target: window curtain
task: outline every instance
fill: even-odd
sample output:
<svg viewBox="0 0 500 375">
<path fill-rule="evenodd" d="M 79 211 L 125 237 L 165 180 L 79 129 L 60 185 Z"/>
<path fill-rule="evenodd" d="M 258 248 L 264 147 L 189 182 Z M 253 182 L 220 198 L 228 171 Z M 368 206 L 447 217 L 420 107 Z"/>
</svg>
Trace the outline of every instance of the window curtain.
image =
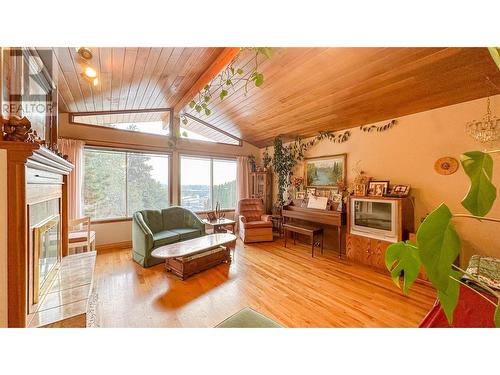
<svg viewBox="0 0 500 375">
<path fill-rule="evenodd" d="M 81 201 L 83 177 L 83 155 L 84 141 L 79 140 L 60 138 L 58 142 L 58 149 L 64 154 L 68 155 L 68 159 L 74 166 L 74 168 L 68 177 L 68 216 L 69 220 L 80 218 L 82 214 L 81 209 Z"/>
<path fill-rule="evenodd" d="M 238 156 L 237 159 L 237 166 L 236 185 L 237 189 L 236 196 L 237 199 L 235 213 L 236 228 L 238 228 L 239 221 L 238 219 L 239 215 L 238 208 L 238 201 L 245 198 L 249 198 L 249 186 L 250 172 L 249 161 L 248 157 L 244 156 Z"/>
</svg>

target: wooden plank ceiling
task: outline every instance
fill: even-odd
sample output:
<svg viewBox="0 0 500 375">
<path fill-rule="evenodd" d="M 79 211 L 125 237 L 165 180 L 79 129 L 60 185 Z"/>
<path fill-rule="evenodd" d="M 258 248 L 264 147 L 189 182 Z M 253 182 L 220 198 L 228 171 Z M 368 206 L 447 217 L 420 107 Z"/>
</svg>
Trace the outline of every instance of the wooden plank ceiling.
<svg viewBox="0 0 500 375">
<path fill-rule="evenodd" d="M 247 94 L 240 83 L 222 102 L 215 98 L 210 105 L 212 112 L 210 116 L 199 114 L 185 106 L 184 111 L 256 146 L 268 146 L 276 135 L 282 134 L 288 137 L 313 135 L 322 130 L 338 130 L 393 118 L 479 98 L 499 93 L 500 75 L 485 48 L 275 48 L 271 59 L 260 56 L 259 71 L 265 74 L 265 82 L 259 89 L 250 84 Z M 100 84 L 93 86 L 81 77 L 82 67 L 78 61 L 75 48 L 53 48 L 58 62 L 58 83 L 61 112 L 84 112 L 137 109 L 174 108 L 222 52 L 223 48 L 92 48 L 94 56 L 91 62 L 98 74 Z M 238 57 L 238 65 L 248 73 L 255 59 L 252 51 L 244 50 Z M 192 122 L 185 127 L 206 136 L 222 136 L 208 128 Z"/>
<path fill-rule="evenodd" d="M 75 113 L 162 108 L 174 108 L 198 80 L 224 51 L 223 48 L 103 48 L 90 47 L 94 57 L 89 61 L 83 61 L 78 55 L 75 47 L 53 48 L 57 63 L 57 83 L 59 91 L 60 112 L 71 112 Z M 124 122 L 142 122 L 157 121 L 158 111 L 144 114 L 130 113 L 124 115 L 88 116 L 85 122 L 97 125 Z M 210 128 L 194 123 L 185 127 L 192 131 L 219 142 L 234 143 L 232 139 Z M 82 77 L 81 73 L 88 64 L 96 70 L 99 81 L 98 85 L 94 86 Z"/>
<path fill-rule="evenodd" d="M 97 72 L 99 79 L 99 84 L 94 86 L 81 77 L 83 65 L 79 60 L 75 48 L 53 48 L 58 64 L 58 87 L 60 94 L 60 104 L 61 112 L 84 112 L 141 109 L 162 108 L 172 108 L 206 70 L 219 54 L 223 48 L 130 48 L 91 48 L 94 57 L 88 62 Z"/>
<path fill-rule="evenodd" d="M 264 73 L 265 81 L 261 88 L 250 87 L 248 94 L 239 86 L 222 101 L 214 100 L 211 106 L 212 114 L 208 116 L 198 114 L 188 107 L 185 111 L 199 117 L 213 125 L 260 147 L 270 145 L 275 136 L 282 134 L 290 138 L 297 136 L 311 136 L 323 130 L 339 130 L 450 105 L 499 93 L 500 75 L 486 48 L 276 48 L 272 59 L 261 58 L 259 70 Z M 251 67 L 254 55 L 249 52 L 241 52 L 239 66 Z"/>
</svg>

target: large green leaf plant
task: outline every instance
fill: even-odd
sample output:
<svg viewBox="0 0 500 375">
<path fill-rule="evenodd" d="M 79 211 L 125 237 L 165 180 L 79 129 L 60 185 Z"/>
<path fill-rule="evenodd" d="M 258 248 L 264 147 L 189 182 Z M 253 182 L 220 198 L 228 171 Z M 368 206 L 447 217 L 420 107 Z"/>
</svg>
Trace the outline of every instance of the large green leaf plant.
<svg viewBox="0 0 500 375">
<path fill-rule="evenodd" d="M 499 300 L 500 294 L 481 281 L 475 276 L 467 273 L 455 264 L 461 249 L 461 243 L 460 238 L 453 224 L 453 218 L 470 218 L 479 220 L 500 221 L 500 220 L 486 217 L 491 209 L 496 198 L 496 188 L 492 182 L 493 161 L 490 153 L 477 151 L 463 153 L 460 158 L 461 164 L 470 181 L 469 191 L 462 201 L 462 205 L 470 214 L 453 214 L 446 204 L 442 204 L 427 216 L 418 229 L 415 244 L 409 241 L 396 243 L 389 246 L 385 255 L 385 264 L 397 286 L 401 288 L 404 294 L 408 294 L 410 288 L 416 279 L 421 267 L 424 269 L 432 285 L 437 291 L 439 301 L 450 325 L 453 321 L 453 314 L 459 298 L 460 284 L 465 286 L 478 293 L 488 301 L 496 306 L 493 319 L 496 327 L 500 327 L 500 309 Z M 496 303 L 461 281 L 464 273 L 484 289 L 498 298 Z"/>
</svg>

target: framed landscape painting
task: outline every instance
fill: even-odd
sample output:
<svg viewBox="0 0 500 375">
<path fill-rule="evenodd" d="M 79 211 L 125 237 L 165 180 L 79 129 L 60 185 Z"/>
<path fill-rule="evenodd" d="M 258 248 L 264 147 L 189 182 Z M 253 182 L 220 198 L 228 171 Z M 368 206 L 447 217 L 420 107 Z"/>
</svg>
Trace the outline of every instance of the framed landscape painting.
<svg viewBox="0 0 500 375">
<path fill-rule="evenodd" d="M 336 187 L 339 181 L 346 179 L 346 154 L 338 154 L 340 155 L 324 156 L 326 157 L 309 158 L 305 159 L 304 166 L 306 186 L 311 187 L 327 188 Z"/>
</svg>

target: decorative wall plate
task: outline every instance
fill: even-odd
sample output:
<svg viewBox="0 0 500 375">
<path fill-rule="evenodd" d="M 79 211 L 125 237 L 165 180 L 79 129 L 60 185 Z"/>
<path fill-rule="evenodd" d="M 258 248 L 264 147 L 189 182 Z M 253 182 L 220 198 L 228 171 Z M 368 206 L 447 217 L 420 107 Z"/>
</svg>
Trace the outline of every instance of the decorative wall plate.
<svg viewBox="0 0 500 375">
<path fill-rule="evenodd" d="M 458 170 L 458 166 L 459 166 L 458 160 L 452 157 L 442 157 L 435 162 L 434 168 L 436 172 L 442 175 L 450 175 L 454 173 Z"/>
</svg>

